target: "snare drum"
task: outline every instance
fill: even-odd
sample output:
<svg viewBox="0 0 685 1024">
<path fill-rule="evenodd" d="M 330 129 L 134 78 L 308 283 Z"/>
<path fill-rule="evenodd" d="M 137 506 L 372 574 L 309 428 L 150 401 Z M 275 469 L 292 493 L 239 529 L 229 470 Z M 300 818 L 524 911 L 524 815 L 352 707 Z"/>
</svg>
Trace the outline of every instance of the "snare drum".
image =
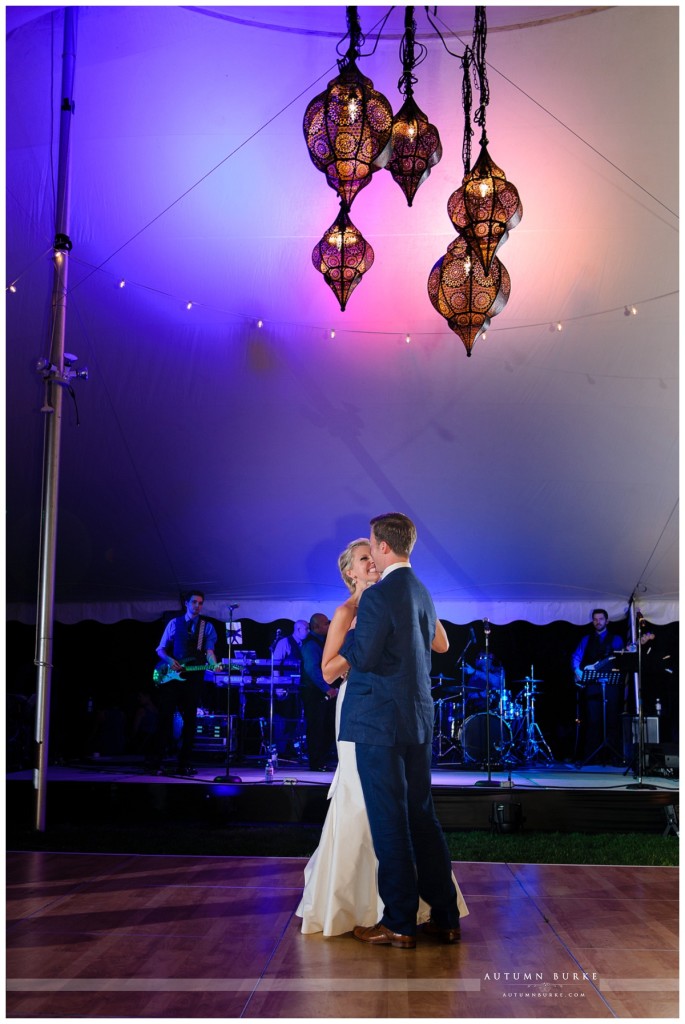
<svg viewBox="0 0 685 1024">
<path fill-rule="evenodd" d="M 472 716 L 465 721 L 458 735 L 464 754 L 468 759 L 478 762 L 485 762 L 488 758 L 488 751 L 487 732 L 489 719 L 489 737 L 490 759 L 493 763 L 502 761 L 502 753 L 506 751 L 511 743 L 511 730 L 507 722 L 500 715 L 481 713 Z"/>
</svg>

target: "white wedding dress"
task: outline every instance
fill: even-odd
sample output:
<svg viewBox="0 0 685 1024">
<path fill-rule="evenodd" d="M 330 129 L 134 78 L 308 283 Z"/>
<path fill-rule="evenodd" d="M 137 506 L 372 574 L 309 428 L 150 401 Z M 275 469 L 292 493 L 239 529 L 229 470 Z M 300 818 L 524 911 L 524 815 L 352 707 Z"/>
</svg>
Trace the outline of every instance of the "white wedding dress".
<svg viewBox="0 0 685 1024">
<path fill-rule="evenodd" d="M 381 919 L 384 910 L 377 889 L 377 863 L 357 767 L 354 742 L 338 741 L 337 746 L 339 763 L 328 795 L 330 803 L 318 846 L 304 870 L 305 888 L 296 915 L 302 918 L 302 933 L 323 932 L 324 936 L 332 936 L 351 931 L 356 925 L 373 926 Z M 340 687 L 336 710 L 336 736 L 339 730 L 340 713 L 346 687 L 346 682 Z M 469 912 L 454 876 L 460 917 L 465 917 Z M 428 920 L 430 909 L 424 901 L 419 902 L 418 923 Z"/>
</svg>

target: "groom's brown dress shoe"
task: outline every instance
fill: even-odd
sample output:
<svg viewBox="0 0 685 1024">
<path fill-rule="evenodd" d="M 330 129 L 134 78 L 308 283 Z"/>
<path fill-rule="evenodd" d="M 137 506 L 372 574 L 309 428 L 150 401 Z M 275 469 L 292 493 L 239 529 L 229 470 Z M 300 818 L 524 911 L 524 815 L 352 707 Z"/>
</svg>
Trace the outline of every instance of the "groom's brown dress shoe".
<svg viewBox="0 0 685 1024">
<path fill-rule="evenodd" d="M 390 945 L 396 948 L 414 949 L 416 945 L 416 940 L 415 936 L 404 935 L 392 931 L 382 924 L 379 923 L 374 926 L 367 927 L 359 926 L 355 927 L 353 933 L 355 938 L 373 945 Z"/>
<path fill-rule="evenodd" d="M 461 937 L 460 926 L 452 927 L 441 927 L 431 920 L 421 926 L 421 933 L 433 937 L 446 944 L 453 944 L 459 942 Z"/>
</svg>

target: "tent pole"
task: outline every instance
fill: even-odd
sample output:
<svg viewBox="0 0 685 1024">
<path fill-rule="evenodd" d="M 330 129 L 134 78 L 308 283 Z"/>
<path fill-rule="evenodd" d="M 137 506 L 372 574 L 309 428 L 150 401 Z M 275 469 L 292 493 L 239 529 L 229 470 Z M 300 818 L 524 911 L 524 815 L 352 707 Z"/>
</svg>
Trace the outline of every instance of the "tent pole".
<svg viewBox="0 0 685 1024">
<path fill-rule="evenodd" d="M 37 670 L 37 705 L 35 729 L 36 755 L 34 772 L 35 808 L 35 828 L 44 832 L 46 823 L 46 792 L 53 647 L 56 546 L 62 406 L 64 385 L 69 382 L 64 371 L 64 356 L 67 302 L 68 253 L 71 248 L 69 237 L 70 175 L 70 134 L 73 111 L 73 86 L 76 46 L 77 7 L 64 7 L 64 44 L 62 58 L 62 88 L 60 100 L 60 126 L 53 285 L 52 300 L 50 352 L 49 360 L 38 363 L 45 382 L 45 395 L 42 410 L 45 417 L 44 432 L 39 567 L 35 659 Z"/>
</svg>

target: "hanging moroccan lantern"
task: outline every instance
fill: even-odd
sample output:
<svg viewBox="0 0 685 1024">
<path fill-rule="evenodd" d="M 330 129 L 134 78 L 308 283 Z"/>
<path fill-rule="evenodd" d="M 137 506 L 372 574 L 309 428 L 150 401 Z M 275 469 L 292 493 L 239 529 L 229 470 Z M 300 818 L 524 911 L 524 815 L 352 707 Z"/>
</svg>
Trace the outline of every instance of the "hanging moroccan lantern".
<svg viewBox="0 0 685 1024">
<path fill-rule="evenodd" d="M 343 312 L 352 292 L 360 282 L 363 274 L 371 267 L 374 261 L 374 251 L 350 220 L 348 212 L 342 202 L 340 213 L 334 222 L 314 248 L 312 255 L 312 261 L 316 269 L 323 274 L 326 282 L 335 294 Z"/>
<path fill-rule="evenodd" d="M 428 122 L 428 118 L 418 106 L 413 97 L 413 86 L 416 80 L 412 71 L 424 58 L 427 49 L 421 44 L 417 44 L 415 39 L 416 25 L 414 18 L 414 7 L 407 7 L 405 13 L 405 30 L 400 49 L 403 71 L 398 84 L 399 91 L 405 96 L 405 102 L 393 119 L 391 149 L 391 155 L 386 167 L 402 190 L 411 208 L 417 189 L 428 177 L 432 167 L 438 163 L 442 155 L 442 146 L 437 128 Z"/>
<path fill-rule="evenodd" d="M 305 139 L 312 161 L 326 176 L 329 185 L 349 207 L 359 191 L 368 185 L 375 170 L 384 166 L 390 155 L 389 145 L 392 127 L 392 110 L 387 98 L 373 88 L 373 83 L 358 70 L 355 60 L 359 59 L 362 36 L 356 7 L 347 7 L 347 16 L 350 45 L 344 59 L 339 61 L 340 75 L 328 83 L 327 89 L 312 100 L 306 110 L 303 124 Z"/>
<path fill-rule="evenodd" d="M 411 95 L 405 102 L 393 120 L 392 130 L 391 155 L 386 167 L 402 190 L 411 208 L 417 189 L 430 175 L 431 168 L 438 163 L 442 155 L 442 146 L 437 128 L 429 122 L 427 117 L 420 109 Z"/>
<path fill-rule="evenodd" d="M 495 257 L 491 263 L 490 273 L 486 275 L 480 262 L 465 239 L 459 237 L 449 245 L 446 254 L 438 260 L 432 269 L 428 281 L 428 294 L 433 306 L 448 322 L 449 327 L 461 338 L 469 357 L 476 340 L 488 327 L 492 317 L 504 310 L 510 294 L 510 280 L 508 272 L 502 263 Z"/>
<path fill-rule="evenodd" d="M 453 193 L 448 202 L 448 214 L 455 228 L 471 245 L 483 266 L 485 273 L 489 272 L 492 261 L 498 248 L 508 238 L 508 232 L 518 224 L 522 215 L 522 204 L 516 187 L 506 179 L 504 172 L 493 162 L 488 152 L 486 142 L 482 140 L 480 154 L 472 170 L 464 176 L 462 186 Z"/>
</svg>

